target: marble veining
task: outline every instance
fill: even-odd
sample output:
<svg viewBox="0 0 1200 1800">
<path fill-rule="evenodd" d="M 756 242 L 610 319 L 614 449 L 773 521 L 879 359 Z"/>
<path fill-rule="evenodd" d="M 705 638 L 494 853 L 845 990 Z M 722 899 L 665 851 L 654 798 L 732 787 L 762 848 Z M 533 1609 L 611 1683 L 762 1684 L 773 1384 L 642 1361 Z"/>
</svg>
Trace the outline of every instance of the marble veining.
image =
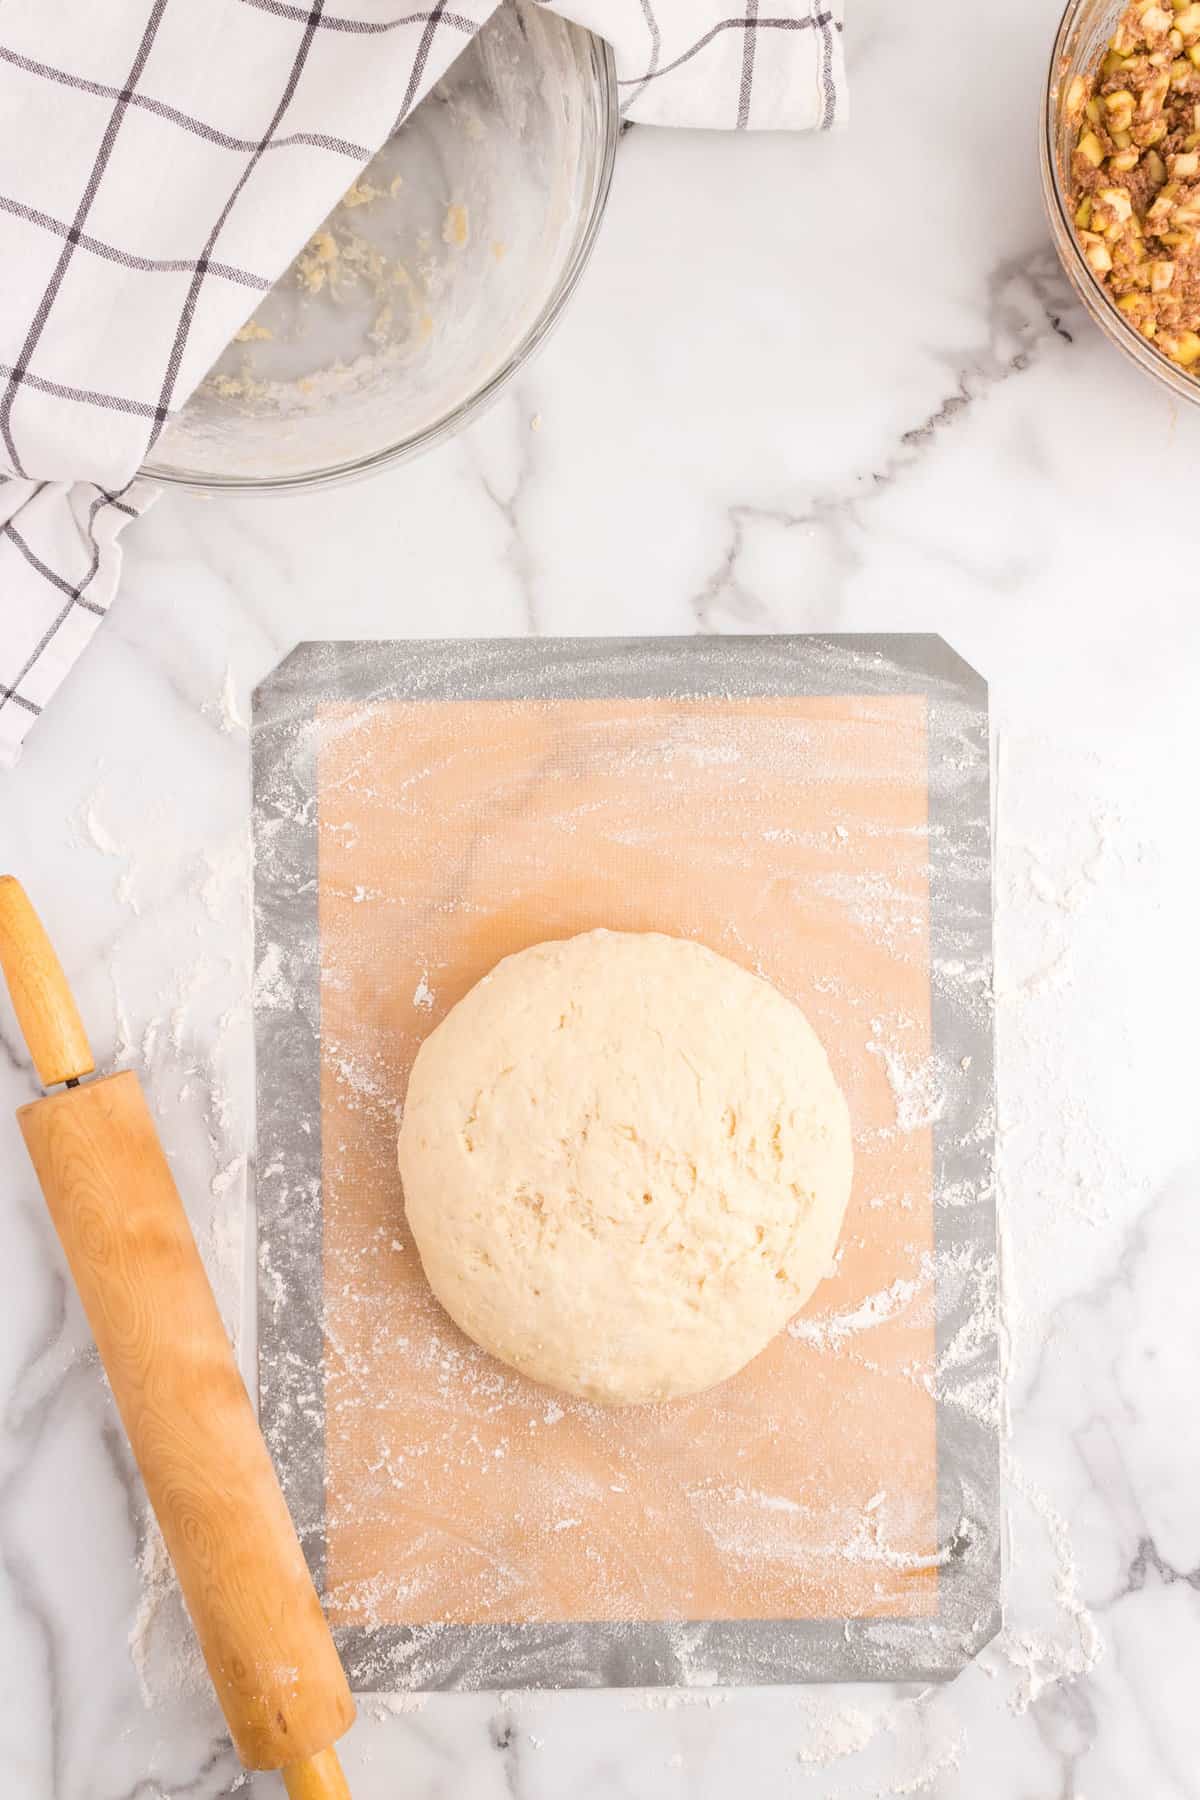
<svg viewBox="0 0 1200 1800">
<path fill-rule="evenodd" d="M 247 701 L 251 687 L 302 637 L 774 630 L 939 632 L 990 679 L 995 763 L 999 1174 L 1009 1389 L 1005 1468 L 1009 1553 L 1005 1633 L 949 1687 L 367 1699 L 345 1754 L 356 1800 L 727 1799 L 733 1793 L 845 1800 L 1193 1800 L 1200 1792 L 1200 1517 L 1193 1272 L 1200 1257 L 1193 927 L 1200 874 L 1193 778 L 1199 659 L 1195 487 L 1200 419 L 1125 365 L 1081 314 L 1049 253 L 1034 159 L 1040 93 L 1058 8 L 1049 0 L 946 12 L 855 0 L 846 25 L 854 120 L 841 135 L 734 140 L 630 130 L 594 264 L 552 343 L 486 420 L 424 460 L 353 487 L 287 501 L 165 499 L 130 533 L 121 599 L 0 788 L 0 862 L 22 876 L 52 923 L 100 1056 L 141 1071 L 227 1316 L 250 1360 L 251 1071 Z M 0 1012 L 0 1235 L 6 1263 L 0 1350 L 0 1770 L 21 1800 L 268 1800 L 274 1780 L 242 1778 L 186 1646 L 176 1598 L 153 1581 L 154 1544 L 112 1407 L 11 1116 L 34 1088 L 7 1012 Z"/>
</svg>

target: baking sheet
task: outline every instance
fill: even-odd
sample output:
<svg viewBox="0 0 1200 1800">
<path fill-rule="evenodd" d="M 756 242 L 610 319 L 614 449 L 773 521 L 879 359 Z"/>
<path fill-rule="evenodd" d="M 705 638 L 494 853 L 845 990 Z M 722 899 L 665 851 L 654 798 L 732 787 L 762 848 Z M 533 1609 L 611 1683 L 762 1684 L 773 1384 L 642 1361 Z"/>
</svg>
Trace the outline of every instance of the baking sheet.
<svg viewBox="0 0 1200 1800">
<path fill-rule="evenodd" d="M 254 729 L 259 1070 L 260 1362 L 264 1422 L 353 1681 L 361 1687 L 912 1677 L 952 1673 L 996 1628 L 998 1579 L 989 981 L 990 934 L 985 693 L 980 681 L 938 639 L 690 639 L 301 647 L 259 692 Z M 500 953 L 597 923 L 695 934 L 794 993 L 822 1033 L 852 1104 L 858 1171 L 841 1266 L 795 1329 L 713 1399 L 618 1416 L 554 1398 L 502 1371 L 461 1339 L 430 1298 L 405 1235 L 394 1164 L 394 1108 L 419 1037 Z"/>
</svg>

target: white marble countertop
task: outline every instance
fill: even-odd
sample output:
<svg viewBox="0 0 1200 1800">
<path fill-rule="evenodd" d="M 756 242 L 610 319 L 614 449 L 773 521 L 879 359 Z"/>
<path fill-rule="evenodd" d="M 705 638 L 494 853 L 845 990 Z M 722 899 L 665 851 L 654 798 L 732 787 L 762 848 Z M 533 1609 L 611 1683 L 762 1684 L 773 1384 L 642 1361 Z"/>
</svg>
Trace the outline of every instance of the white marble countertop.
<svg viewBox="0 0 1200 1800">
<path fill-rule="evenodd" d="M 848 26 L 854 124 L 836 138 L 702 139 L 635 129 L 622 144 L 610 212 L 584 287 L 546 353 L 483 423 L 421 462 L 329 494 L 260 503 L 168 496 L 128 536 L 125 587 L 110 617 L 0 788 L 0 862 L 22 876 L 54 927 L 101 1057 L 142 1071 L 230 1320 L 241 1323 L 240 1236 L 251 1147 L 246 717 L 250 687 L 301 637 L 444 634 L 937 630 L 991 680 L 997 768 L 999 1159 L 1011 1406 L 1005 1456 L 1011 1561 L 1005 1634 L 948 1688 L 434 1697 L 416 1711 L 370 1698 L 344 1752 L 356 1800 L 516 1800 L 931 1795 L 940 1800 L 1179 1800 L 1200 1794 L 1200 1519 L 1193 1272 L 1200 1252 L 1194 1054 L 1197 849 L 1192 788 L 1200 631 L 1195 560 L 1200 423 L 1118 359 L 1073 303 L 1048 243 L 1035 172 L 1036 118 L 1057 0 L 927 11 L 854 0 Z M 271 1777 L 243 1781 L 165 1596 L 138 1574 L 154 1553 L 117 1420 L 11 1116 L 34 1085 L 0 1012 L 0 1239 L 8 1272 L 0 1327 L 0 1773 L 22 1800 L 199 1800 L 280 1792 Z"/>
</svg>

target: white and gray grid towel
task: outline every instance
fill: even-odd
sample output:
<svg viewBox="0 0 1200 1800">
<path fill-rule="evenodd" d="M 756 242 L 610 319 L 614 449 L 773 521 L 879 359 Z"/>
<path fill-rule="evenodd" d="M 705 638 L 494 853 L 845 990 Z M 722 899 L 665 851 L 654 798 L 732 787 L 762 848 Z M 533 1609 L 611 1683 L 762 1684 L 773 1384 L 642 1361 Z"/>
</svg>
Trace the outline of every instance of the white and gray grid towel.
<svg viewBox="0 0 1200 1800">
<path fill-rule="evenodd" d="M 319 222 L 494 9 L 497 0 L 441 0 L 406 13 L 404 0 L 129 0 L 119 7 L 86 0 L 8 0 L 0 12 L 0 763 L 14 761 L 21 741 L 103 617 L 118 584 L 120 532 L 157 494 L 137 473 L 163 428 Z M 613 43 L 625 118 L 646 123 L 728 128 L 831 128 L 845 111 L 838 0 L 615 0 L 540 0 Z"/>
</svg>

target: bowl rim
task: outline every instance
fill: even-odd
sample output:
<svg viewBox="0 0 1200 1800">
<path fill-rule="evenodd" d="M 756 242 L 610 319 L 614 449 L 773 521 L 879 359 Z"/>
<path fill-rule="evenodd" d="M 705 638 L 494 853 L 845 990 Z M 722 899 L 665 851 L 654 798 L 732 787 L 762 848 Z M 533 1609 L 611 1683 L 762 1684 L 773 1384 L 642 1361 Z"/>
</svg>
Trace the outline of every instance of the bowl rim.
<svg viewBox="0 0 1200 1800">
<path fill-rule="evenodd" d="M 214 475 L 145 461 L 138 476 L 163 486 L 203 495 L 219 493 L 284 494 L 334 486 L 358 480 L 386 467 L 407 461 L 446 441 L 489 407 L 543 345 L 558 323 L 589 262 L 607 208 L 621 128 L 618 87 L 614 53 L 608 41 L 569 20 L 570 27 L 590 40 L 601 103 L 602 138 L 590 209 L 555 286 L 540 312 L 498 369 L 477 390 L 418 433 L 361 457 L 285 476 Z"/>
<path fill-rule="evenodd" d="M 1057 253 L 1086 309 L 1108 339 L 1134 363 L 1177 396 L 1193 404 L 1200 404 L 1200 380 L 1177 368 L 1129 323 L 1097 280 L 1082 253 L 1060 175 L 1057 147 L 1058 95 L 1067 71 L 1065 41 L 1088 0 L 1066 0 L 1053 44 L 1044 91 L 1040 140 L 1040 159 L 1043 193 Z M 1103 0 L 1115 20 L 1121 12 L 1121 0 Z"/>
</svg>

